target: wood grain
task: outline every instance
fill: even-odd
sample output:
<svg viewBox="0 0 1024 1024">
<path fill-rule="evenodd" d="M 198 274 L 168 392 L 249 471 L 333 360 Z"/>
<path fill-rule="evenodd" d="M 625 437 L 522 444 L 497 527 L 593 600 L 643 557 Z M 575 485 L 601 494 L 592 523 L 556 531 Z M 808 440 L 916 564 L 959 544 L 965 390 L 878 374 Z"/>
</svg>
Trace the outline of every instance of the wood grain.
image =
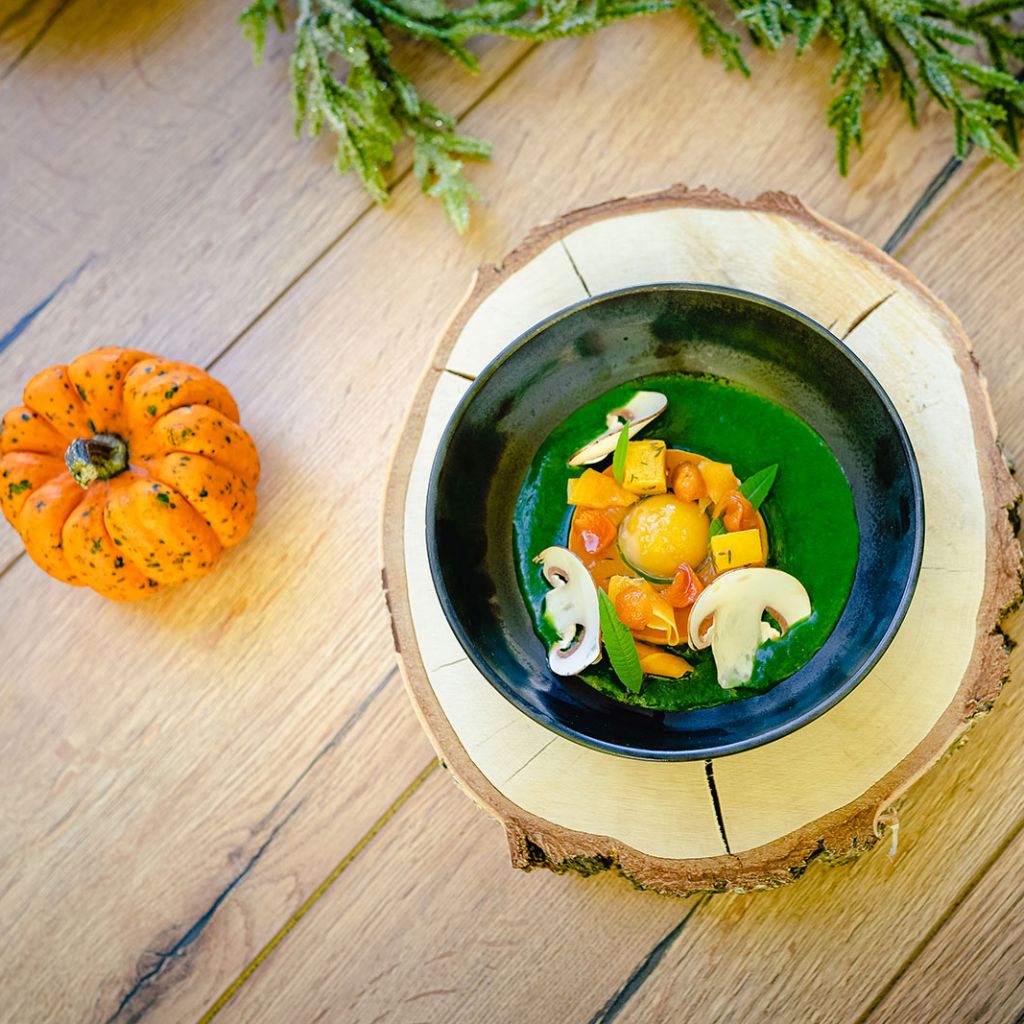
<svg viewBox="0 0 1024 1024">
<path fill-rule="evenodd" d="M 43 41 L 74 0 L 12 0 L 0 8 L 0 83 L 8 78 Z"/>
<path fill-rule="evenodd" d="M 23 382 L 49 362 L 63 362 L 98 344 L 124 344 L 206 366 L 373 205 L 354 178 L 336 175 L 329 142 L 295 141 L 286 69 L 292 40 L 271 29 L 264 66 L 254 67 L 233 6 L 165 0 L 150 4 L 103 4 L 93 0 L 76 0 L 5 83 L 0 102 L 5 142 L 0 158 L 4 215 L 0 231 L 0 408 L 18 403 Z M 525 50 L 516 43 L 488 44 L 481 74 L 474 78 L 425 47 L 401 46 L 395 58 L 422 83 L 424 93 L 444 108 L 461 114 L 502 77 Z M 0 534 L 0 569 L 19 549 L 8 530 Z M 392 174 L 397 177 L 409 168 L 410 154 L 404 146 Z M 430 207 L 441 226 L 440 206 Z"/>
<path fill-rule="evenodd" d="M 595 1015 L 651 947 L 689 915 L 697 901 L 677 902 L 637 893 L 608 875 L 584 879 L 507 871 L 501 832 L 443 777 L 431 778 L 380 836 L 373 855 L 356 862 L 261 970 L 218 1015 L 217 1021 L 333 1020 L 364 1024 L 377 1020 L 478 1024 L 481 1020 L 538 1022 L 557 1020 L 585 1021 Z"/>
<path fill-rule="evenodd" d="M 604 755 L 553 735 L 502 698 L 465 656 L 444 616 L 430 578 L 423 524 L 429 474 L 443 429 L 470 383 L 448 370 L 426 376 L 399 441 L 389 481 L 383 519 L 384 576 L 403 673 L 439 756 L 473 797 L 496 813 L 509 834 L 513 860 L 519 867 L 544 855 L 571 861 L 613 859 L 640 884 L 648 882 L 642 871 L 633 874 L 634 848 L 657 857 L 713 857 L 726 853 L 702 763 L 651 764 Z M 494 338 L 514 338 L 523 327 L 557 310 L 568 296 L 585 297 L 584 287 L 563 247 L 556 244 L 510 277 L 512 297 L 507 296 L 503 279 L 477 306 L 475 296 L 461 309 L 434 358 L 444 362 L 456 337 L 469 367 L 483 356 L 462 343 L 476 332 L 485 352 L 494 348 Z M 545 284 L 531 293 L 528 282 L 540 280 Z"/>
<path fill-rule="evenodd" d="M 466 127 L 496 141 L 498 161 L 476 174 L 489 200 L 467 241 L 456 239 L 411 183 L 400 185 L 392 213 L 371 211 L 243 335 L 215 369 L 233 389 L 266 460 L 254 535 L 209 579 L 134 612 L 62 590 L 22 560 L 0 577 L 0 605 L 8 660 L 20 668 L 2 687 L 0 805 L 14 808 L 0 831 L 0 916 L 15 943 L 4 964 L 5 1011 L 19 1020 L 106 1020 L 144 975 L 163 962 L 121 1018 L 187 1019 L 228 985 L 418 772 L 429 752 L 403 697 L 382 681 L 391 663 L 385 611 L 378 595 L 375 534 L 388 451 L 438 330 L 457 302 L 474 265 L 505 251 L 529 226 L 568 207 L 680 178 L 711 180 L 748 197 L 771 179 L 876 240 L 883 240 L 945 157 L 944 127 L 930 119 L 913 135 L 898 108 L 885 104 L 872 117 L 873 146 L 848 182 L 834 176 L 830 135 L 819 119 L 826 93 L 818 57 L 796 65 L 755 57 L 758 90 L 695 56 L 689 24 L 671 17 L 613 28 L 592 39 L 554 44 L 531 57 L 468 118 Z M 244 49 L 226 78 L 204 42 L 235 18 L 214 5 L 152 5 L 86 5 L 94 18 L 142 19 L 143 69 L 162 68 L 155 97 L 137 82 L 126 38 L 81 21 L 27 60 L 7 82 L 4 121 L 21 141 L 0 156 L 19 176 L 18 202 L 3 200 L 24 225 L 13 237 L 4 222 L 4 274 L 26 259 L 31 270 L 4 322 L 13 324 L 85 259 L 95 230 L 104 252 L 36 318 L 0 364 L 8 397 L 26 370 L 97 341 L 125 338 L 200 361 L 232 339 L 311 259 L 304 237 L 330 242 L 338 185 L 326 172 L 327 154 L 292 145 L 283 113 L 283 49 L 273 51 L 276 71 L 249 71 Z M 538 883 L 554 894 L 565 881 L 508 873 L 498 831 L 456 792 L 430 821 L 460 858 L 474 849 L 468 822 L 494 837 L 483 876 L 503 885 L 515 879 L 520 904 Z M 294 1019 L 303 1019 L 303 994 L 285 986 L 276 966 L 311 920 L 308 916 L 247 984 L 291 992 Z M 346 986 L 346 949 L 321 942 L 311 960 L 334 986 Z M 590 923 L 630 890 L 606 880 L 586 890 Z M 369 873 L 363 886 L 373 895 L 407 888 L 409 865 Z M 71 161 L 52 176 L 32 154 L 32 138 L 49 140 L 48 161 L 66 145 Z M 573 964 L 581 984 L 624 976 L 596 961 Z M 431 923 L 417 915 L 407 949 L 432 949 Z M 262 191 L 242 164 L 255 153 L 273 169 Z M 464 992 L 466 1017 L 490 1006 L 485 986 Z M 224 149 L 217 126 L 228 132 L 237 114 L 244 138 Z M 284 798 L 301 776 L 311 788 L 303 803 Z M 34 90 L 13 88 L 43 57 Z M 259 859 L 252 859 L 293 807 L 297 807 Z M 752 130 L 748 107 L 755 94 L 763 112 Z M 425 885 L 443 875 L 419 865 Z M 144 187 L 119 204 L 137 176 Z M 666 140 L 666 123 L 686 129 Z"/>
<path fill-rule="evenodd" d="M 897 811 L 899 849 L 889 857 L 890 839 L 840 872 L 815 863 L 799 885 L 750 899 L 717 896 L 700 911 L 617 1019 L 622 1024 L 658 1022 L 682 1000 L 708 1007 L 704 1021 L 789 1019 L 836 1023 L 860 1019 L 955 903 L 983 877 L 993 855 L 1024 823 L 1024 800 L 1018 782 L 1024 763 L 1019 737 L 1024 724 L 1024 701 L 1019 684 L 1024 667 L 1020 646 L 1011 653 L 1011 681 L 993 712 L 975 724 L 960 750 L 945 759 L 914 786 Z M 1024 419 L 1019 398 L 1022 386 L 1016 311 L 1011 301 L 1020 268 L 1012 247 L 1024 225 L 1024 180 L 989 164 L 973 181 L 962 187 L 910 241 L 901 254 L 907 264 L 958 310 L 989 380 L 1000 433 L 1011 457 L 1024 453 Z M 902 1020 L 988 1020 L 954 1013 L 936 985 L 934 972 L 915 974 L 915 1012 Z M 998 987 L 980 980 L 972 1001 L 985 992 L 998 1004 Z M 1006 628 L 1011 637 L 1020 639 L 1023 619 L 1018 611 Z M 948 923 L 947 943 L 956 942 L 955 915 Z M 720 968 L 711 974 L 706 968 L 709 959 Z M 975 229 L 983 215 L 986 232 Z"/>
<path fill-rule="evenodd" d="M 874 1024 L 894 1024 L 911 1020 L 940 1019 L 991 1024 L 1015 1024 L 1024 1014 L 1024 987 L 1021 983 L 1021 949 L 1024 902 L 1019 879 L 1024 868 L 1024 837 L 1020 831 L 962 905 L 958 904 L 908 970 L 866 1020 Z"/>
</svg>

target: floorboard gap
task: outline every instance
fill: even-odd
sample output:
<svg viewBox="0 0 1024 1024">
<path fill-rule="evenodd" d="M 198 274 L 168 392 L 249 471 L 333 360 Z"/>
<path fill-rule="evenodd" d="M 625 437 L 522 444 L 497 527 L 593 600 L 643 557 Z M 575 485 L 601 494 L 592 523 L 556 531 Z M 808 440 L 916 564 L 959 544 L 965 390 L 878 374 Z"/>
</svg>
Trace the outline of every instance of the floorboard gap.
<svg viewBox="0 0 1024 1024">
<path fill-rule="evenodd" d="M 199 1024 L 209 1024 L 260 966 L 355 860 L 370 844 L 376 836 L 415 793 L 439 765 L 436 758 L 431 760 L 352 848 L 257 954 L 200 1019 Z"/>
<path fill-rule="evenodd" d="M 883 250 L 891 255 L 907 237 L 920 219 L 964 163 L 966 158 L 954 157 L 950 158 L 925 188 L 917 200 L 883 246 Z M 970 156 L 970 148 L 966 156 Z"/>
<path fill-rule="evenodd" d="M 612 1024 L 625 1007 L 654 971 L 670 948 L 682 932 L 696 911 L 710 899 L 710 895 L 706 894 L 697 898 L 693 906 L 689 909 L 680 922 L 669 931 L 649 952 L 619 990 L 612 997 L 590 1020 L 588 1024 Z"/>
<path fill-rule="evenodd" d="M 1022 819 L 1010 831 L 985 860 L 916 945 L 899 967 L 880 989 L 861 1015 L 856 1018 L 854 1024 L 866 1024 L 877 1009 L 884 1001 L 899 981 L 971 894 L 996 862 L 1024 830 L 1024 819 Z"/>
</svg>

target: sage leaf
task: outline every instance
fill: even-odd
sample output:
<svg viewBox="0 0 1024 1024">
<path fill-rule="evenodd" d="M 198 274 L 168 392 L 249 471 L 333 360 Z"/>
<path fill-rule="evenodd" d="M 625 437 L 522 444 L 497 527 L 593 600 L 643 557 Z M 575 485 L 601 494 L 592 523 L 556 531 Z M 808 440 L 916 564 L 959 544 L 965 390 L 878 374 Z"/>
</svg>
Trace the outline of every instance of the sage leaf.
<svg viewBox="0 0 1024 1024">
<path fill-rule="evenodd" d="M 775 480 L 778 469 L 778 464 L 773 464 L 755 473 L 743 481 L 739 489 L 740 493 L 748 500 L 756 510 L 760 507 L 770 490 Z"/>
<path fill-rule="evenodd" d="M 607 651 L 612 668 L 626 689 L 632 693 L 640 693 L 643 681 L 643 672 L 634 639 L 628 628 L 619 619 L 612 601 L 604 590 L 598 589 L 601 631 L 603 642 Z"/>
<path fill-rule="evenodd" d="M 614 452 L 612 465 L 615 481 L 621 486 L 623 482 L 629 441 L 629 422 L 625 422 L 617 440 Z"/>
</svg>

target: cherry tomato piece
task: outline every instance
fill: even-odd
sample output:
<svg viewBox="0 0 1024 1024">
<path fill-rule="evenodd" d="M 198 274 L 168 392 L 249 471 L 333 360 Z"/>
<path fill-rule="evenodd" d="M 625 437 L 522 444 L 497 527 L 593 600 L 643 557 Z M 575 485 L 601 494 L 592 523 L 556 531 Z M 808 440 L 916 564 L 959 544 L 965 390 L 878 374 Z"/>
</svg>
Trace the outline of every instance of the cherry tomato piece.
<svg viewBox="0 0 1024 1024">
<path fill-rule="evenodd" d="M 757 528 L 759 524 L 755 510 L 749 500 L 737 491 L 734 491 L 724 497 L 716 510 L 728 532 L 733 532 Z"/>
<path fill-rule="evenodd" d="M 621 591 L 615 598 L 615 610 L 621 622 L 631 630 L 641 630 L 646 627 L 652 616 L 653 608 L 651 598 L 639 588 L 628 588 Z"/>
<path fill-rule="evenodd" d="M 697 466 L 690 462 L 683 462 L 676 469 L 672 478 L 672 489 L 678 498 L 685 501 L 695 501 L 707 496 L 708 492 L 707 486 L 703 476 Z"/>
<path fill-rule="evenodd" d="M 704 584 L 690 566 L 684 563 L 677 570 L 673 581 L 661 595 L 672 607 L 680 609 L 690 607 L 695 601 L 704 588 Z"/>
<path fill-rule="evenodd" d="M 573 528 L 579 537 L 585 551 L 589 554 L 597 554 L 609 546 L 616 536 L 616 527 L 604 513 L 597 509 L 580 508 L 573 519 Z"/>
</svg>

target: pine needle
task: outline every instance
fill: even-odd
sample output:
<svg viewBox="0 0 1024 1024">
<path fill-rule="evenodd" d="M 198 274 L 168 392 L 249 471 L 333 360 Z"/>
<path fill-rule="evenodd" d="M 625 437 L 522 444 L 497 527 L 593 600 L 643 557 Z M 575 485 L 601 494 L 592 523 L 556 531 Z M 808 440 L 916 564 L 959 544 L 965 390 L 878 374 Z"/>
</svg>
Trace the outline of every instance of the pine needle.
<svg viewBox="0 0 1024 1024">
<path fill-rule="evenodd" d="M 841 52 L 830 78 L 836 91 L 825 116 L 836 134 L 839 173 L 848 173 L 852 151 L 864 144 L 863 114 L 868 96 L 894 87 L 913 125 L 917 123 L 919 97 L 924 93 L 951 114 L 955 151 L 963 157 L 974 146 L 1011 166 L 1020 166 L 1019 132 L 1024 114 L 1024 35 L 1010 17 L 1024 9 L 1024 0 L 984 0 L 972 4 L 954 0 L 721 0 L 717 11 L 705 0 L 476 0 L 456 9 L 443 0 L 298 0 L 294 48 L 290 63 L 297 132 L 316 136 L 326 127 L 337 139 L 337 170 L 355 173 L 374 200 L 384 204 L 388 197 L 387 172 L 403 139 L 412 142 L 414 171 L 425 194 L 439 198 L 448 219 L 460 234 L 469 226 L 470 204 L 479 194 L 466 175 L 466 159 L 490 159 L 488 143 L 456 132 L 455 119 L 423 100 L 413 82 L 393 65 L 388 32 L 428 42 L 473 72 L 478 62 L 467 44 L 476 36 L 493 35 L 537 41 L 587 34 L 617 20 L 675 9 L 694 21 L 702 53 L 717 57 L 725 69 L 750 75 L 736 27 L 745 27 L 753 43 L 777 50 L 793 37 L 798 56 L 826 35 Z M 278 0 L 253 0 L 238 19 L 258 65 L 263 56 L 269 23 L 285 30 L 285 17 Z"/>
</svg>

